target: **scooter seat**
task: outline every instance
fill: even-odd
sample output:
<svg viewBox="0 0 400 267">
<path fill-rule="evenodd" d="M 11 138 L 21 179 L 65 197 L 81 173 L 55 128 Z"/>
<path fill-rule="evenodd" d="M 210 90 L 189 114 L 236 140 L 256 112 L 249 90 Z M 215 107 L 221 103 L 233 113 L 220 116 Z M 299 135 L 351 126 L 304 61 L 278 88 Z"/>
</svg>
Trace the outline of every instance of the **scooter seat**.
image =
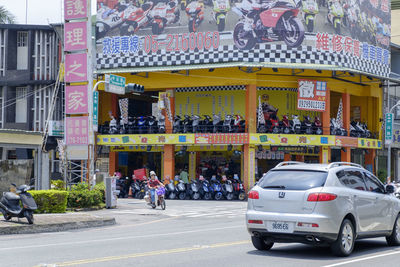
<svg viewBox="0 0 400 267">
<path fill-rule="evenodd" d="M 10 192 L 6 192 L 3 194 L 6 199 L 9 200 L 20 200 L 20 196 L 19 196 L 14 193 Z"/>
</svg>

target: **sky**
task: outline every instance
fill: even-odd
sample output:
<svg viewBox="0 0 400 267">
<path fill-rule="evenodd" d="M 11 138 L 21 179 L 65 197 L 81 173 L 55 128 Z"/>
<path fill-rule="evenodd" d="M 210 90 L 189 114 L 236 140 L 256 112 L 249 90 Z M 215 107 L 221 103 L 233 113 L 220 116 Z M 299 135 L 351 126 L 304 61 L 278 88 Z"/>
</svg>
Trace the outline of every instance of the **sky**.
<svg viewBox="0 0 400 267">
<path fill-rule="evenodd" d="M 64 0 L 0 0 L 0 6 L 3 6 L 9 11 L 16 16 L 18 24 L 26 24 L 26 2 L 28 2 L 27 23 L 30 24 L 47 25 L 50 23 L 58 23 L 62 22 L 63 17 L 61 13 Z M 96 1 L 92 0 L 91 2 L 92 10 L 92 15 L 96 7 Z"/>
</svg>

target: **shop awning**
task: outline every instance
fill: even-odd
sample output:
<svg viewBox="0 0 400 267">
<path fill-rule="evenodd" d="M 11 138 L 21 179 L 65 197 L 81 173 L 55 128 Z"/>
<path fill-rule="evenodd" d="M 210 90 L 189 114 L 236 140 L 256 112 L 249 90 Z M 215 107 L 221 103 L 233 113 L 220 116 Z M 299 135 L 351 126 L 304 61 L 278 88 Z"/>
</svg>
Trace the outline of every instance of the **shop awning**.
<svg viewBox="0 0 400 267">
<path fill-rule="evenodd" d="M 40 132 L 34 132 L 18 130 L 0 130 L 0 146 L 14 147 L 25 148 L 37 148 L 37 147 L 42 145 L 42 133 Z"/>
<path fill-rule="evenodd" d="M 386 80 L 398 83 L 400 82 L 398 79 L 394 79 L 390 77 L 384 77 L 357 70 L 333 65 L 311 64 L 289 63 L 260 62 L 227 62 L 225 63 L 203 64 L 188 65 L 170 66 L 149 67 L 131 68 L 128 67 L 124 68 L 104 69 L 96 70 L 95 73 L 97 74 L 120 73 L 133 73 L 152 72 L 173 71 L 192 70 L 201 69 L 224 68 L 234 67 L 261 68 L 275 68 L 298 69 L 304 69 L 321 70 L 336 71 L 349 72 Z"/>
</svg>

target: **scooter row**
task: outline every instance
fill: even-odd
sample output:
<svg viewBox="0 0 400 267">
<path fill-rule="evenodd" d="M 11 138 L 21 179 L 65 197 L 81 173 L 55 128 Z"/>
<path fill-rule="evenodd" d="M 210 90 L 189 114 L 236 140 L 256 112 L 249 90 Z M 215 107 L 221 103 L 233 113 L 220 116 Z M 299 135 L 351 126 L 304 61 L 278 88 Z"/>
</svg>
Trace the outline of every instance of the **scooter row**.
<svg viewBox="0 0 400 267">
<path fill-rule="evenodd" d="M 367 125 L 364 123 L 353 121 L 350 124 L 350 136 L 353 137 L 372 138 L 373 136 L 370 130 L 368 130 Z M 331 135 L 344 136 L 348 136 L 348 133 L 346 129 L 340 125 L 339 124 L 335 118 L 331 118 L 330 123 L 330 133 Z"/>
<path fill-rule="evenodd" d="M 315 117 L 313 122 L 309 116 L 304 116 L 303 122 L 300 120 L 298 115 L 292 115 L 292 120 L 289 120 L 288 115 L 283 115 L 281 122 L 279 119 L 277 115 L 276 116 L 277 111 L 269 114 L 269 116 L 264 116 L 265 120 L 265 123 L 259 123 L 258 128 L 258 133 L 272 133 L 276 134 L 280 133 L 289 134 L 312 134 L 321 135 L 323 131 L 322 130 L 322 124 L 319 118 Z"/>
<path fill-rule="evenodd" d="M 226 114 L 224 120 L 222 120 L 220 115 L 214 113 L 213 118 L 207 115 L 203 115 L 203 119 L 201 115 L 194 115 L 190 116 L 185 114 L 183 118 L 178 115 L 174 116 L 174 125 L 173 129 L 174 133 L 245 133 L 245 121 L 241 115 L 234 115 Z"/>
<path fill-rule="evenodd" d="M 211 181 L 205 180 L 202 181 L 196 180 L 188 184 L 184 183 L 181 179 L 176 185 L 174 183 L 170 183 L 165 186 L 165 197 L 169 199 L 178 199 L 182 200 L 189 199 L 198 200 L 202 199 L 207 200 L 213 200 L 211 199 L 220 200 L 224 199 L 231 200 L 237 199 L 240 200 L 245 200 L 246 196 L 243 184 L 240 180 L 233 179 L 233 181 L 227 180 L 224 184 L 216 180 Z M 133 198 L 143 199 L 147 191 L 147 181 L 138 181 L 136 180 L 130 185 Z M 128 196 L 126 188 L 121 187 L 120 193 L 119 197 L 126 197 Z"/>
<path fill-rule="evenodd" d="M 105 123 L 100 127 L 99 132 L 103 134 L 148 134 L 161 133 L 165 133 L 165 118 L 162 114 L 158 120 L 153 116 L 128 117 L 127 123 L 124 123 L 124 120 L 121 118 L 118 122 L 116 118 L 112 117 L 111 121 Z"/>
</svg>

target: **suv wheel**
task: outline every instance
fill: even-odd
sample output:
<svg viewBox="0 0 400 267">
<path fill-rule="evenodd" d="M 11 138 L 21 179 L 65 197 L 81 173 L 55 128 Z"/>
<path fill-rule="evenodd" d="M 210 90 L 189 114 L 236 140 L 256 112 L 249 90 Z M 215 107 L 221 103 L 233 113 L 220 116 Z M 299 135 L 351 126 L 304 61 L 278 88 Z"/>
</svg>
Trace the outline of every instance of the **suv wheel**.
<svg viewBox="0 0 400 267">
<path fill-rule="evenodd" d="M 393 230 L 390 236 L 387 236 L 386 239 L 389 246 L 399 246 L 400 244 L 400 214 L 399 214 L 396 219 L 394 225 Z"/>
<path fill-rule="evenodd" d="M 263 238 L 252 236 L 251 238 L 253 246 L 257 249 L 260 250 L 267 250 L 271 249 L 274 244 L 273 242 L 266 242 Z"/>
<path fill-rule="evenodd" d="M 342 223 L 339 232 L 337 240 L 331 245 L 331 249 L 333 254 L 339 256 L 346 257 L 344 256 L 349 256 L 353 250 L 354 246 L 355 238 L 355 232 L 354 227 L 351 221 L 347 219 L 345 219 Z"/>
</svg>

